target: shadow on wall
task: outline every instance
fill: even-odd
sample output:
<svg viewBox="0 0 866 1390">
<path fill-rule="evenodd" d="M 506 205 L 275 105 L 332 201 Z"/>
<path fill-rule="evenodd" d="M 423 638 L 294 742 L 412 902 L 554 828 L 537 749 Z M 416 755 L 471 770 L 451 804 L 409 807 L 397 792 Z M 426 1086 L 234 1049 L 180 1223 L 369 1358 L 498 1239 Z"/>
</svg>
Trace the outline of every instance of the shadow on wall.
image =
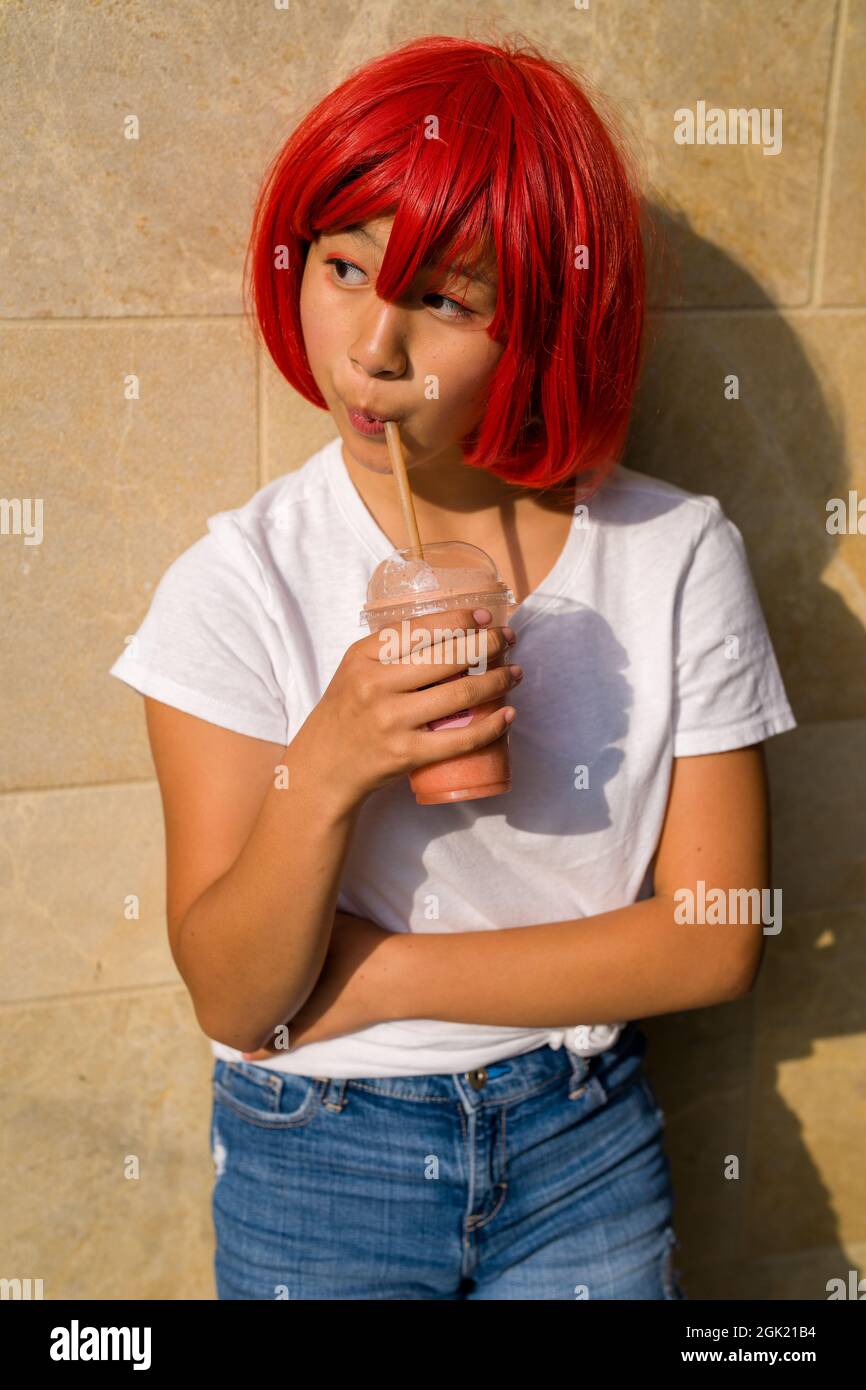
<svg viewBox="0 0 866 1390">
<path fill-rule="evenodd" d="M 623 462 L 630 467 L 718 499 L 743 536 L 791 704 L 801 725 L 863 718 L 864 630 L 840 596 L 821 581 L 841 539 L 826 531 L 828 499 L 848 497 L 849 480 L 843 428 L 833 415 L 804 345 L 811 332 L 825 332 L 820 311 L 787 319 L 751 276 L 718 248 L 696 237 L 685 220 L 653 205 L 646 212 L 659 250 L 648 268 L 650 299 L 646 361 Z M 783 932 L 768 940 L 763 969 L 754 994 L 727 1006 L 641 1021 L 650 1043 L 646 1064 L 667 1118 L 684 1289 L 690 1298 L 827 1298 L 826 1279 L 845 1276 L 853 1261 L 843 1242 L 833 1199 L 805 1143 L 803 1107 L 791 1107 L 782 1094 L 803 1077 L 796 1063 L 866 1032 L 866 1004 L 852 987 L 863 922 L 813 864 L 773 863 L 773 886 L 783 888 Z M 829 1118 L 841 1144 L 854 1144 L 843 1093 L 844 1070 L 838 1087 L 813 1086 L 803 1100 L 818 1132 Z M 773 759 L 792 759 L 803 730 L 771 741 Z M 739 1157 L 739 1179 L 724 1176 L 728 1155 Z M 726 399 L 726 378 L 737 377 L 739 399 Z"/>
</svg>

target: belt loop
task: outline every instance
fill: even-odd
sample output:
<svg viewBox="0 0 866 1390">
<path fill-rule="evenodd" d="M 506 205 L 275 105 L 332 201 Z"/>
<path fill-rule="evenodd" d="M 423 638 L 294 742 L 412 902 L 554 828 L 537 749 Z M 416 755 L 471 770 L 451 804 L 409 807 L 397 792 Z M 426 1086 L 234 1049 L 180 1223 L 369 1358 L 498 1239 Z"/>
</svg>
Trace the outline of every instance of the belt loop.
<svg viewBox="0 0 866 1390">
<path fill-rule="evenodd" d="M 569 1084 L 569 1098 L 573 1099 L 582 1094 L 586 1087 L 587 1083 L 586 1079 L 590 1071 L 592 1059 L 583 1056 L 575 1052 L 570 1052 L 572 1069 Z"/>
<path fill-rule="evenodd" d="M 321 1102 L 326 1108 L 339 1112 L 345 1107 L 345 1094 L 348 1083 L 347 1079 L 321 1078 L 315 1078 L 320 1084 L 319 1094 Z"/>
</svg>

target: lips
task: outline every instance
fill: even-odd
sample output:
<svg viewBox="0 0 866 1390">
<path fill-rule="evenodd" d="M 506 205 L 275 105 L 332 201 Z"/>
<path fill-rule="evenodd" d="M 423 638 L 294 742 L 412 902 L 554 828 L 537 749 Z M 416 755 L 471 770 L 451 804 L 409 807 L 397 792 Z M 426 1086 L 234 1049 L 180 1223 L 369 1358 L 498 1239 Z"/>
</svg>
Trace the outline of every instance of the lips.
<svg viewBox="0 0 866 1390">
<path fill-rule="evenodd" d="M 362 415 L 351 408 L 347 407 L 347 418 L 351 427 L 355 432 L 364 436 L 382 441 L 386 440 L 386 424 L 383 420 Z"/>
<path fill-rule="evenodd" d="M 399 421 L 400 417 L 394 413 L 386 414 L 371 411 L 362 407 L 346 403 L 347 409 L 352 412 L 372 421 L 376 421 L 383 423 L 388 420 Z"/>
</svg>

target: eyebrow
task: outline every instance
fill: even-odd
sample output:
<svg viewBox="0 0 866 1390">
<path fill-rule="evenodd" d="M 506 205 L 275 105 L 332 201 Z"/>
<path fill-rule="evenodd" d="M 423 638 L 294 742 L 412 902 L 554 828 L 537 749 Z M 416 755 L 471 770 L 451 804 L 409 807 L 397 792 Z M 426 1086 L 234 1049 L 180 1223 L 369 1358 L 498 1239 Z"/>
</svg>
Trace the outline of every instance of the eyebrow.
<svg viewBox="0 0 866 1390">
<path fill-rule="evenodd" d="M 480 270 L 460 269 L 452 265 L 444 265 L 439 268 L 464 276 L 468 280 L 478 283 L 493 291 L 497 289 L 497 281 L 490 278 Z M 357 239 L 367 241 L 383 254 L 385 249 L 360 222 L 341 229 L 344 233 Z M 332 235 L 340 234 L 336 232 Z"/>
</svg>

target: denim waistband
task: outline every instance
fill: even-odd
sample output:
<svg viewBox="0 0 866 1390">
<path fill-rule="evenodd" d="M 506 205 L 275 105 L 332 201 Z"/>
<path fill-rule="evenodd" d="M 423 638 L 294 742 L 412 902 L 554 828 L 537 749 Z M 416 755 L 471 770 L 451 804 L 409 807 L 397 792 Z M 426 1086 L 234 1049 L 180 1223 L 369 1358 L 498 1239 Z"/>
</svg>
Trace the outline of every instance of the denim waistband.
<svg viewBox="0 0 866 1390">
<path fill-rule="evenodd" d="M 471 1072 L 353 1079 L 317 1077 L 323 1104 L 330 1109 L 341 1110 L 348 1090 L 357 1088 L 397 1099 L 432 1102 L 455 1102 L 455 1089 L 467 1108 L 506 1104 L 520 1100 L 565 1077 L 570 1081 L 569 1095 L 576 1096 L 591 1085 L 607 1090 L 608 1086 L 619 1084 L 627 1071 L 641 1065 L 648 1041 L 636 1022 L 629 1022 L 612 1047 L 593 1056 L 584 1057 L 565 1048 L 554 1049 L 546 1045 Z"/>
</svg>

